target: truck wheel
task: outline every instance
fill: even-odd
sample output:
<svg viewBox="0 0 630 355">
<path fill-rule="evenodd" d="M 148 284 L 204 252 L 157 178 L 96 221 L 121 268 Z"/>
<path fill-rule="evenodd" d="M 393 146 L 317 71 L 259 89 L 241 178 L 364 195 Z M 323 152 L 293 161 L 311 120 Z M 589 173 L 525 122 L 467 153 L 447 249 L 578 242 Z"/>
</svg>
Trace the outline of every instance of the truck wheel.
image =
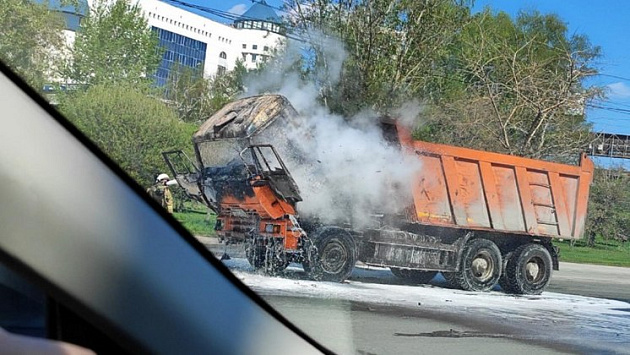
<svg viewBox="0 0 630 355">
<path fill-rule="evenodd" d="M 311 248 L 311 253 L 303 264 L 304 268 L 314 280 L 322 281 L 341 282 L 349 277 L 356 262 L 356 247 L 353 239 L 346 231 L 333 229 L 323 232 L 315 241 L 316 248 Z"/>
<path fill-rule="evenodd" d="M 390 268 L 391 272 L 397 277 L 403 279 L 416 283 L 425 284 L 431 281 L 437 273 L 437 271 L 429 271 L 417 270 L 394 268 Z"/>
<path fill-rule="evenodd" d="M 530 243 L 517 248 L 513 256 L 509 261 L 506 268 L 507 286 L 508 292 L 518 294 L 540 294 L 546 287 L 550 280 L 552 272 L 552 259 L 547 249 L 543 246 L 539 244 Z"/>
<path fill-rule="evenodd" d="M 486 291 L 490 290 L 498 283 L 502 270 L 502 260 L 500 251 L 494 242 L 486 239 L 470 239 L 464 247 L 461 257 L 460 270 L 455 272 L 444 274 L 445 278 L 452 285 L 470 291 Z"/>
<path fill-rule="evenodd" d="M 507 253 L 509 254 L 503 256 L 503 270 L 500 278 L 498 283 L 503 291 L 503 292 L 508 293 L 513 293 L 511 290 L 511 286 L 508 280 L 507 271 L 507 265 L 510 260 L 513 253 Z"/>
</svg>

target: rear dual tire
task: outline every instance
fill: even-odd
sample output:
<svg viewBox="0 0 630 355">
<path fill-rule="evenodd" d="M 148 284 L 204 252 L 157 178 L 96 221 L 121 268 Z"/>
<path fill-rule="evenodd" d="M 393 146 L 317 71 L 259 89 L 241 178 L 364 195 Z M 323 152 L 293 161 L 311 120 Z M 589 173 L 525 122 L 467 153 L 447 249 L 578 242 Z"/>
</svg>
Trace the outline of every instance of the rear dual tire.
<svg viewBox="0 0 630 355">
<path fill-rule="evenodd" d="M 501 277 L 502 267 L 502 259 L 500 250 L 495 243 L 486 239 L 479 238 L 469 240 L 464 247 L 461 257 L 459 271 L 443 273 L 446 280 L 454 287 L 469 291 L 488 291 L 495 287 Z"/>
<path fill-rule="evenodd" d="M 536 295 L 541 293 L 549 284 L 552 272 L 552 259 L 550 253 L 543 245 L 532 243 L 523 245 L 516 249 L 512 256 L 508 261 L 501 282 L 502 288 L 506 293 Z"/>
</svg>

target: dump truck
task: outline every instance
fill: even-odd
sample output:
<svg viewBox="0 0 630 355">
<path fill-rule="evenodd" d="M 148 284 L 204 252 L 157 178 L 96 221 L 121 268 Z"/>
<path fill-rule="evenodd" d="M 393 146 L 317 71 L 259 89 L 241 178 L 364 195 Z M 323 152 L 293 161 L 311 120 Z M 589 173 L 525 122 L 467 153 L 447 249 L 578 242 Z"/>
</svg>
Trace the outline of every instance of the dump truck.
<svg viewBox="0 0 630 355">
<path fill-rule="evenodd" d="M 584 153 L 577 166 L 413 140 L 410 131 L 391 118 L 383 117 L 380 123 L 384 137 L 403 153 L 419 160 L 422 167 L 413 175 L 404 212 L 390 215 L 379 215 L 375 224 L 358 227 L 344 222 L 326 224 L 313 217 L 300 217 L 298 205 L 302 200 L 299 187 L 277 150 L 293 155 L 289 133 L 301 123 L 300 116 L 285 97 L 278 95 L 261 95 L 238 100 L 227 105 L 207 120 L 193 136 L 194 159 L 190 159 L 181 150 L 162 153 L 176 180 L 190 197 L 204 203 L 217 214 L 216 233 L 226 243 L 245 243 L 247 259 L 254 268 L 273 274 L 279 273 L 291 263 L 299 263 L 314 280 L 344 281 L 358 261 L 368 266 L 389 267 L 395 276 L 417 283 L 428 283 L 439 271 L 452 286 L 471 291 L 489 291 L 499 284 L 503 291 L 516 294 L 540 294 L 548 284 L 553 270 L 558 270 L 558 249 L 553 244 L 554 239 L 580 239 L 583 234 L 594 165 Z M 310 164 L 308 157 L 291 157 L 291 161 Z"/>
</svg>

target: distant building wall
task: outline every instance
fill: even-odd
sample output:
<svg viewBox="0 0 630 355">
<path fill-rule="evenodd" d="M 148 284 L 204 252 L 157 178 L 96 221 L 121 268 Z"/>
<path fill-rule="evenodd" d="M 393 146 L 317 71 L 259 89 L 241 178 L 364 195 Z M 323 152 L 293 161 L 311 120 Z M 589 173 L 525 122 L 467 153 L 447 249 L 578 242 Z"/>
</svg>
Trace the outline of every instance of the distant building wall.
<svg viewBox="0 0 630 355">
<path fill-rule="evenodd" d="M 193 46 L 199 47 L 200 43 L 205 44 L 205 57 L 203 63 L 204 76 L 212 76 L 220 72 L 233 70 L 237 60 L 240 59 L 248 69 L 253 69 L 270 55 L 273 48 L 282 43 L 285 38 L 283 35 L 266 30 L 237 28 L 223 24 L 157 0 L 139 0 L 138 3 L 141 7 L 149 25 L 160 33 L 168 32 L 182 36 L 187 39 L 197 41 Z M 163 65 L 167 59 L 163 58 Z"/>
<path fill-rule="evenodd" d="M 282 44 L 286 38 L 280 25 L 251 17 L 243 17 L 233 26 L 221 23 L 158 0 L 137 0 L 137 4 L 141 7 L 143 15 L 147 20 L 149 27 L 157 33 L 160 43 L 165 49 L 158 71 L 154 74 L 159 85 L 163 86 L 174 63 L 203 69 L 204 76 L 208 77 L 233 70 L 239 59 L 247 69 L 253 69 L 266 60 L 273 53 L 273 49 Z M 73 6 L 62 6 L 60 0 L 52 0 L 51 8 L 62 12 L 66 20 L 65 36 L 69 46 L 73 44 L 81 19 L 89 12 L 88 7 L 93 7 L 94 0 L 78 0 L 80 11 L 75 11 Z M 260 4 L 254 4 L 248 13 L 254 15 L 267 13 L 272 9 Z M 280 21 L 276 14 L 271 13 L 276 16 L 274 21 Z M 45 0 L 33 0 L 41 2 Z"/>
<path fill-rule="evenodd" d="M 152 29 L 158 36 L 160 46 L 164 48 L 164 52 L 162 56 L 162 60 L 155 75 L 158 86 L 163 86 L 171 73 L 171 69 L 181 66 L 186 66 L 203 70 L 206 57 L 207 44 L 201 41 L 197 40 L 160 28 L 152 27 Z"/>
</svg>

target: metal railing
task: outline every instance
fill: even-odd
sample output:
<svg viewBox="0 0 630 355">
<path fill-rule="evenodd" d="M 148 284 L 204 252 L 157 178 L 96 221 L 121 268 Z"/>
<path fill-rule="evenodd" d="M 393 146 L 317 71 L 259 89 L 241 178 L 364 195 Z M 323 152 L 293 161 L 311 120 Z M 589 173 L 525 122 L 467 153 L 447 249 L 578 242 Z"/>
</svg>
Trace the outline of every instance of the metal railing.
<svg viewBox="0 0 630 355">
<path fill-rule="evenodd" d="M 602 132 L 598 133 L 594 133 L 593 139 L 589 145 L 587 150 L 587 154 L 593 156 L 617 158 L 630 159 L 630 135 L 617 134 L 605 133 Z"/>
</svg>

